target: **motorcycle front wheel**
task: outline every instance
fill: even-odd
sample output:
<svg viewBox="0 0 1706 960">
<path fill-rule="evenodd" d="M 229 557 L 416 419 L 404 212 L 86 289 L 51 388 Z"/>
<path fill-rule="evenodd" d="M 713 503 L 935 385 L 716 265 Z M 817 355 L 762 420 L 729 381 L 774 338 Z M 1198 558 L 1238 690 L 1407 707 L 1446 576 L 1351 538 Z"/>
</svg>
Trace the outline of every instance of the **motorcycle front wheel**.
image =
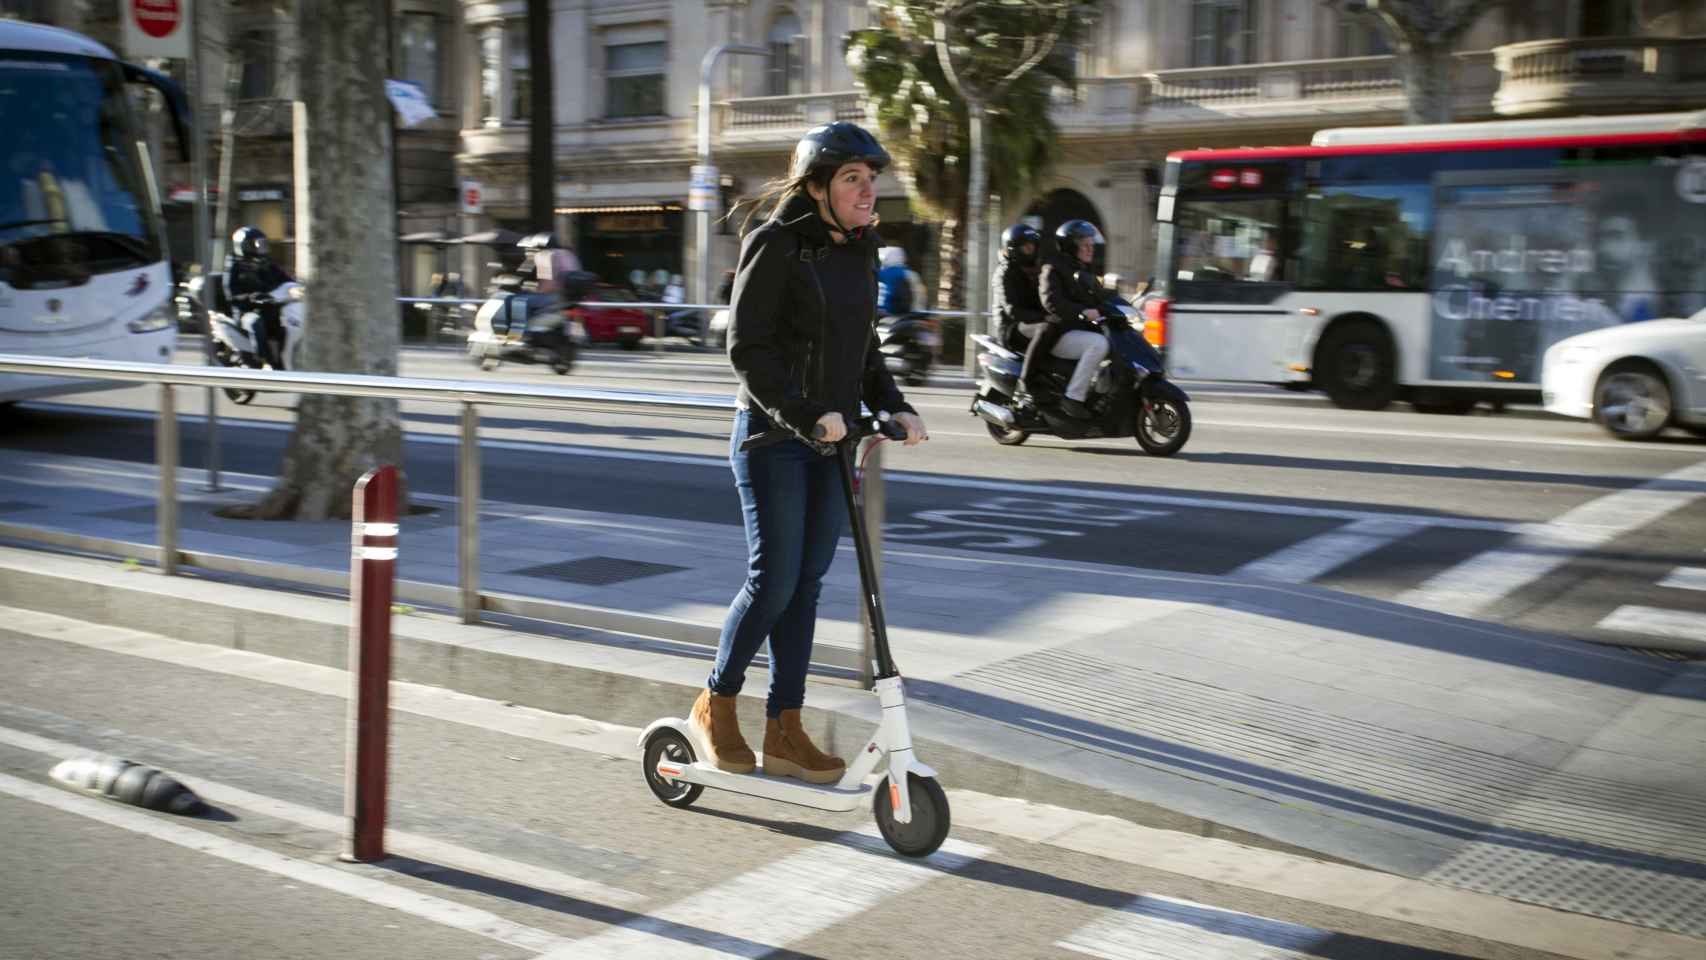
<svg viewBox="0 0 1706 960">
<path fill-rule="evenodd" d="M 1134 435 L 1141 448 L 1149 455 L 1164 457 L 1174 455 L 1184 446 L 1190 435 L 1192 423 L 1189 407 L 1185 402 L 1173 398 L 1155 397 L 1143 399 L 1135 415 Z"/>
<path fill-rule="evenodd" d="M 252 401 L 256 395 L 256 391 L 226 387 L 223 392 L 234 404 L 245 405 Z M 216 352 L 216 359 L 219 364 L 226 367 L 239 368 L 243 365 L 224 344 L 220 343 Z"/>
</svg>

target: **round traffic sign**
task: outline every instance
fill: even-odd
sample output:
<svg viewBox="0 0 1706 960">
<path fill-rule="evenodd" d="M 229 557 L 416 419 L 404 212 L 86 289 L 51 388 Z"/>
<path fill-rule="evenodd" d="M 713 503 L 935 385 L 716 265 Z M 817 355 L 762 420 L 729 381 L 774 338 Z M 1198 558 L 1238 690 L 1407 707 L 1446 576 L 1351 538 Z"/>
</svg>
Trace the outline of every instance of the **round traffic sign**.
<svg viewBox="0 0 1706 960">
<path fill-rule="evenodd" d="M 178 0 L 131 0 L 131 15 L 138 28 L 149 36 L 157 39 L 167 37 L 180 27 L 182 20 L 182 12 Z"/>
</svg>

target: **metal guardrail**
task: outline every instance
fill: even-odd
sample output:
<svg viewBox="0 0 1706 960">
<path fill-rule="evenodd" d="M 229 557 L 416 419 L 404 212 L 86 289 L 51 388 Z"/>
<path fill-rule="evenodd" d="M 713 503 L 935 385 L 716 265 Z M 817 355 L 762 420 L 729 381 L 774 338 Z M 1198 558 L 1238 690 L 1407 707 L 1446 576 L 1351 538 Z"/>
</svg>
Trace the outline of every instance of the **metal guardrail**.
<svg viewBox="0 0 1706 960">
<path fill-rule="evenodd" d="M 656 309 L 676 311 L 698 310 L 714 312 L 728 308 L 728 304 L 706 304 L 647 302 L 602 301 L 564 301 L 562 305 L 569 305 L 583 309 Z M 397 297 L 398 303 L 453 304 L 477 305 L 485 303 L 489 298 L 445 298 L 423 297 Z M 967 311 L 917 310 L 907 311 L 907 315 L 965 317 L 969 315 Z"/>
<path fill-rule="evenodd" d="M 532 597 L 482 592 L 479 585 L 479 512 L 481 477 L 479 406 L 561 409 L 608 408 L 627 411 L 732 413 L 733 398 L 643 391 L 329 373 L 291 372 L 0 354 L 0 372 L 159 385 L 160 391 L 155 450 L 159 474 L 156 511 L 158 546 L 11 524 L 0 524 L 0 536 L 95 552 L 154 559 L 163 575 L 176 575 L 181 565 L 338 590 L 348 586 L 348 573 L 181 549 L 179 542 L 177 479 L 180 447 L 176 387 L 199 387 L 381 398 L 458 404 L 460 408 L 457 480 L 458 586 L 399 580 L 399 598 L 455 608 L 465 624 L 477 623 L 484 611 L 712 646 L 717 644 L 719 628 L 672 618 Z M 880 450 L 865 457 L 867 526 L 872 530 L 872 546 L 880 558 L 880 519 L 883 513 Z M 821 644 L 814 647 L 814 663 L 856 671 L 863 682 L 869 679 L 871 652 Z"/>
</svg>

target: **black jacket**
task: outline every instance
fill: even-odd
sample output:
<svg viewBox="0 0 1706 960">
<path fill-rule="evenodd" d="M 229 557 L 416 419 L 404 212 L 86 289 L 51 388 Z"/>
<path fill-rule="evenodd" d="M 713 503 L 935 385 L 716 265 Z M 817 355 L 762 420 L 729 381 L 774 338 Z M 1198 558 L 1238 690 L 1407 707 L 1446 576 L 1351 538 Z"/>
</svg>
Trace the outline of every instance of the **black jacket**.
<svg viewBox="0 0 1706 960">
<path fill-rule="evenodd" d="M 1040 300 L 1046 313 L 1048 322 L 1060 325 L 1066 329 L 1094 329 L 1093 325 L 1082 318 L 1083 311 L 1093 308 L 1100 309 L 1108 296 L 1092 269 L 1074 258 L 1056 253 L 1043 267 L 1039 283 Z"/>
<path fill-rule="evenodd" d="M 784 424 L 807 437 L 821 415 L 837 411 L 850 420 L 857 415 L 861 398 L 873 411 L 914 412 L 894 384 L 874 336 L 878 239 L 872 229 L 841 245 L 833 242 L 811 199 L 801 194 L 790 200 L 778 214 L 745 237 L 740 254 L 730 310 L 728 356 L 741 384 L 736 403 L 745 410 L 756 404 L 773 423 Z"/>
<path fill-rule="evenodd" d="M 225 283 L 227 294 L 231 296 L 242 296 L 268 292 L 293 279 L 270 259 L 257 261 L 234 257 L 227 258 Z"/>
<path fill-rule="evenodd" d="M 1004 342 L 1016 326 L 1021 324 L 1042 322 L 1046 320 L 1039 294 L 1039 280 L 1036 274 L 1027 271 L 1019 264 L 1003 255 L 997 267 L 994 285 L 995 304 L 994 308 Z"/>
</svg>

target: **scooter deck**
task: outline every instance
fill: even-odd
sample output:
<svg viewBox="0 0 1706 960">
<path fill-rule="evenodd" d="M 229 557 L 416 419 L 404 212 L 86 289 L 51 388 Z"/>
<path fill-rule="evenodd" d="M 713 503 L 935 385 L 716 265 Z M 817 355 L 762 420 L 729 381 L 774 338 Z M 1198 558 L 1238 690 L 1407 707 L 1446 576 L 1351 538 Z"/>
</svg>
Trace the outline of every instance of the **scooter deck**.
<svg viewBox="0 0 1706 960">
<path fill-rule="evenodd" d="M 863 805 L 875 790 L 869 783 L 853 788 L 843 788 L 839 783 L 813 784 L 794 778 L 767 775 L 760 770 L 745 775 L 722 771 L 702 761 L 686 765 L 677 765 L 665 760 L 658 763 L 658 774 L 667 778 L 731 792 L 745 794 L 822 810 L 844 812 L 853 811 Z"/>
</svg>

